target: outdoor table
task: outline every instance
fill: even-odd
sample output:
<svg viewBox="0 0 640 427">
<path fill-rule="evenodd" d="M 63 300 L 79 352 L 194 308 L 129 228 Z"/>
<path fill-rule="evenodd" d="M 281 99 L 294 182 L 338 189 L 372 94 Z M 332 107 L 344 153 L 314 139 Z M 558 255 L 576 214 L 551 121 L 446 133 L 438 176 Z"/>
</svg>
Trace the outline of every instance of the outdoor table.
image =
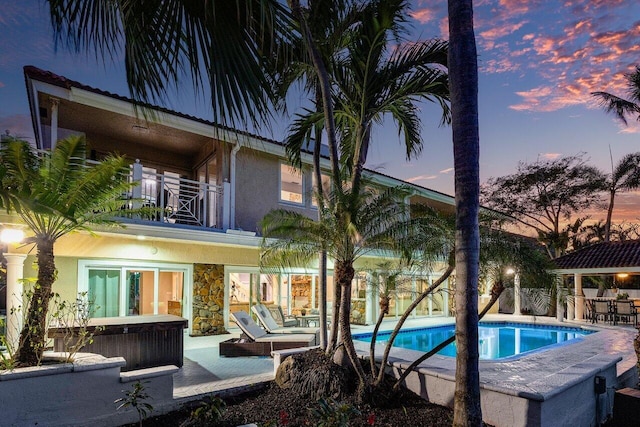
<svg viewBox="0 0 640 427">
<path fill-rule="evenodd" d="M 318 314 L 309 314 L 305 315 L 301 315 L 295 316 L 297 321 L 298 321 L 298 326 L 304 327 L 308 327 L 311 322 L 315 324 L 319 324 L 319 320 L 320 318 Z"/>
</svg>

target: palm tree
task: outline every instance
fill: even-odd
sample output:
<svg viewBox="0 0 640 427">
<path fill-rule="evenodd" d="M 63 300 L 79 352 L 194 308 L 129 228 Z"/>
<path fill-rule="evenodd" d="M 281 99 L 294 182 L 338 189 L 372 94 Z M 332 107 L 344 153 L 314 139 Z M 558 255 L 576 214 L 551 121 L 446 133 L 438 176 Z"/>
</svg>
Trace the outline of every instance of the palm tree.
<svg viewBox="0 0 640 427">
<path fill-rule="evenodd" d="M 303 10 L 299 2 L 293 1 L 289 3 L 302 23 L 307 38 L 298 40 L 298 45 L 292 49 L 293 55 L 284 61 L 277 61 L 274 67 L 278 76 L 277 86 L 279 95 L 285 100 L 287 93 L 296 82 L 302 81 L 307 91 L 312 94 L 316 116 L 324 119 L 323 88 L 328 89 L 328 73 L 321 77 L 316 69 L 324 69 L 332 63 L 331 58 L 345 47 L 344 31 L 358 21 L 360 5 L 341 0 L 332 2 L 316 1 L 309 1 L 307 8 Z M 314 195 L 319 207 L 317 220 L 322 221 L 324 196 L 320 158 L 323 128 L 333 129 L 333 112 L 327 112 L 329 120 L 321 121 L 306 129 L 309 133 L 297 136 L 306 146 L 313 145 L 313 155 Z M 326 270 L 327 260 L 326 253 L 322 251 L 319 255 L 319 313 L 321 325 L 325 325 L 327 320 Z M 339 306 L 335 306 L 330 339 L 326 335 L 326 328 L 320 330 L 320 345 L 329 352 L 336 346 L 338 329 L 337 324 L 339 317 Z M 295 167 L 302 167 L 300 146 L 285 141 L 289 160 Z M 331 170 L 338 172 L 338 155 L 335 138 L 335 133 L 331 133 L 329 140 L 330 156 L 336 167 Z M 334 301 L 340 301 L 341 291 L 340 287 L 334 287 Z M 316 41 L 307 49 L 305 40 Z M 340 180 L 339 175 L 333 175 L 333 181 Z M 326 108 L 332 111 L 333 103 Z"/>
<path fill-rule="evenodd" d="M 113 215 L 120 210 L 123 202 L 117 200 L 132 187 L 127 178 L 126 161 L 123 157 L 109 156 L 96 165 L 88 165 L 86 161 L 87 147 L 84 137 L 74 136 L 58 142 L 52 152 L 40 154 L 31 148 L 28 142 L 13 139 L 3 142 L 0 148 L 2 163 L 0 170 L 1 192 L 5 208 L 14 212 L 30 228 L 33 235 L 25 242 L 35 244 L 37 251 L 38 274 L 15 356 L 15 363 L 20 366 L 31 366 L 39 364 L 46 341 L 46 320 L 49 302 L 52 296 L 52 286 L 56 277 L 54 254 L 54 244 L 61 237 L 73 231 L 88 230 L 94 224 L 118 224 Z"/>
<path fill-rule="evenodd" d="M 280 268 L 307 266 L 323 248 L 334 261 L 334 283 L 342 288 L 342 295 L 339 324 L 343 343 L 348 356 L 359 377 L 361 391 L 366 383 L 364 371 L 355 353 L 349 322 L 350 311 L 349 306 L 352 280 L 355 276 L 354 262 L 365 254 L 383 250 L 392 252 L 405 259 L 411 259 L 417 257 L 430 260 L 433 256 L 432 247 L 445 247 L 445 234 L 441 222 L 429 215 L 414 217 L 408 216 L 404 200 L 407 193 L 404 189 L 388 189 L 377 191 L 368 185 L 362 187 L 357 198 L 347 189 L 342 193 L 331 192 L 326 199 L 324 220 L 320 222 L 293 211 L 275 210 L 266 215 L 262 222 L 263 244 L 261 262 L 263 268 L 275 267 Z M 330 214 L 336 210 L 340 211 L 339 215 Z"/>
<path fill-rule="evenodd" d="M 626 125 L 628 124 L 627 120 L 627 116 L 637 116 L 636 120 L 640 121 L 640 66 L 636 66 L 635 71 L 625 75 L 627 86 L 627 92 L 628 100 L 609 93 L 600 91 L 590 93 L 596 98 L 607 113 L 612 113 Z"/>
<path fill-rule="evenodd" d="M 286 8 L 278 0 L 200 1 L 174 0 L 154 0 L 142 2 L 99 0 L 89 2 L 82 0 L 48 0 L 52 24 L 56 41 L 77 52 L 82 50 L 103 60 L 117 58 L 123 51 L 128 86 L 133 98 L 146 104 L 166 101 L 169 91 L 181 89 L 184 85 L 183 78 L 189 79 L 196 92 L 210 92 L 214 122 L 258 126 L 272 116 L 273 80 L 264 66 L 264 58 L 286 54 L 281 48 L 296 37 L 291 17 Z"/>
<path fill-rule="evenodd" d="M 412 44 L 401 44 L 389 55 L 391 41 L 401 41 L 395 36 L 402 34 L 408 5 L 405 0 L 390 1 L 376 1 L 368 3 L 359 12 L 346 16 L 358 16 L 358 24 L 353 26 L 341 25 L 335 27 L 343 29 L 341 36 L 351 41 L 345 48 L 321 61 L 321 68 L 317 68 L 318 58 L 314 56 L 314 65 L 318 76 L 326 76 L 318 80 L 331 84 L 332 98 L 326 99 L 326 88 L 321 84 L 323 105 L 332 104 L 321 113 L 313 110 L 299 116 L 291 127 L 287 143 L 289 153 L 298 153 L 307 141 L 312 129 L 320 124 L 333 125 L 334 115 L 336 130 L 340 135 L 340 165 L 335 160 L 337 154 L 331 154 L 337 145 L 329 140 L 332 169 L 332 184 L 334 193 L 343 193 L 343 185 L 351 190 L 351 197 L 358 199 L 364 165 L 366 161 L 373 123 L 380 120 L 388 113 L 398 125 L 409 158 L 418 154 L 422 146 L 420 131 L 420 122 L 417 116 L 417 102 L 424 100 L 437 101 L 443 108 L 443 124 L 448 120 L 448 90 L 446 76 L 446 43 L 439 41 L 420 42 Z M 350 219 L 338 219 L 337 217 L 356 210 L 350 204 L 357 205 L 357 200 L 351 201 L 347 198 L 336 198 L 347 205 L 339 206 L 330 214 L 337 216 L 331 221 L 348 223 Z M 350 332 L 341 329 L 342 341 L 350 358 L 355 360 L 355 350 L 350 340 Z M 339 311 L 350 312 L 350 292 L 343 287 L 341 291 L 342 297 Z M 306 43 L 313 44 L 318 52 L 323 43 L 312 39 L 311 31 Z M 333 133 L 330 128 L 324 126 L 328 136 Z M 327 119 L 327 110 L 332 111 L 331 120 Z M 344 265 L 345 270 L 352 271 L 352 265 Z M 294 11 L 295 16 L 306 14 Z M 347 321 L 343 326 L 350 327 Z"/>
<path fill-rule="evenodd" d="M 454 426 L 480 426 L 482 422 L 480 399 L 478 335 L 478 293 L 477 288 L 479 273 L 479 149 L 477 52 L 473 27 L 473 0 L 448 0 L 449 29 L 449 72 L 451 99 L 455 181 L 456 219 L 456 292 L 455 296 L 456 310 L 456 382 L 454 402 Z"/>
<path fill-rule="evenodd" d="M 609 203 L 608 207 L 604 233 L 604 241 L 610 241 L 611 231 L 611 224 L 615 198 L 617 192 L 622 191 L 629 191 L 640 187 L 640 152 L 626 154 L 614 168 L 612 163 L 612 172 L 608 179 L 606 184 L 609 191 Z"/>
</svg>

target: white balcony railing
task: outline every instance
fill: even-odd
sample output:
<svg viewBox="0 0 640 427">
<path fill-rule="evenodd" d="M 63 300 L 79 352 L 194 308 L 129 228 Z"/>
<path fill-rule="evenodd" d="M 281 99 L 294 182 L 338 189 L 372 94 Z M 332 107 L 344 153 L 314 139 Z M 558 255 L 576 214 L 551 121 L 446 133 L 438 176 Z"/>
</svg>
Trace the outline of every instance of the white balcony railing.
<svg viewBox="0 0 640 427">
<path fill-rule="evenodd" d="M 219 186 L 168 175 L 146 172 L 140 163 L 136 161 L 132 166 L 132 170 L 129 179 L 136 184 L 131 191 L 131 199 L 141 204 L 154 208 L 158 208 L 157 212 L 145 218 L 140 219 L 156 222 L 186 225 L 207 228 L 223 228 L 221 219 L 223 214 L 222 204 L 223 196 L 223 187 Z"/>
</svg>

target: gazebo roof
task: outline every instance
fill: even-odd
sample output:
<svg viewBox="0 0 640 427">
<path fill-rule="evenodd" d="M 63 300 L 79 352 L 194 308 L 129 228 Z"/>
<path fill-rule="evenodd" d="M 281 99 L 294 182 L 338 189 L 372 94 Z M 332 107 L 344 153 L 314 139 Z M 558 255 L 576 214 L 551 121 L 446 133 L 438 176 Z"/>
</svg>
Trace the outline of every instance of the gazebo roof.
<svg viewBox="0 0 640 427">
<path fill-rule="evenodd" d="M 554 260 L 558 270 L 597 270 L 620 271 L 623 269 L 633 269 L 640 268 L 640 240 L 625 240 L 627 241 L 605 242 L 599 243 L 576 251 L 558 258 Z"/>
</svg>

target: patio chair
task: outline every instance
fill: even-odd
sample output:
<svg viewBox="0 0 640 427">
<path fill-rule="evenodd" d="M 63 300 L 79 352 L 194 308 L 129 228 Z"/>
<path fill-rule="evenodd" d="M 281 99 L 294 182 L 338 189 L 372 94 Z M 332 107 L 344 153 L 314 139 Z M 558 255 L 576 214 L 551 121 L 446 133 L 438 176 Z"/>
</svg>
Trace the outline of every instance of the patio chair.
<svg viewBox="0 0 640 427">
<path fill-rule="evenodd" d="M 289 327 L 298 325 L 297 319 L 293 316 L 285 316 L 280 305 L 268 305 L 267 308 L 271 314 L 272 317 L 275 321 L 279 327 Z"/>
<path fill-rule="evenodd" d="M 606 300 L 592 300 L 593 306 L 592 323 L 597 323 L 598 319 L 601 318 L 605 321 L 614 322 L 613 307 L 610 301 Z"/>
<path fill-rule="evenodd" d="M 631 323 L 633 320 L 633 326 L 637 325 L 638 321 L 637 317 L 638 313 L 633 301 L 627 300 L 620 300 L 616 301 L 615 300 L 614 324 L 616 324 L 620 321 L 627 323 Z"/>
<path fill-rule="evenodd" d="M 301 333 L 306 334 L 316 334 L 316 341 L 319 342 L 319 328 L 313 327 L 279 327 L 275 320 L 273 318 L 269 309 L 264 304 L 257 304 L 251 307 L 252 312 L 256 315 L 259 321 L 268 333 L 278 333 L 297 334 Z"/>
<path fill-rule="evenodd" d="M 248 355 L 263 356 L 270 356 L 272 351 L 303 347 L 309 347 L 317 345 L 315 334 L 281 334 L 283 333 L 273 334 L 269 333 L 260 328 L 246 312 L 242 311 L 231 313 L 232 317 L 244 334 L 241 340 L 246 342 L 228 342 L 220 343 L 220 355 L 227 356 L 244 356 Z"/>
</svg>

